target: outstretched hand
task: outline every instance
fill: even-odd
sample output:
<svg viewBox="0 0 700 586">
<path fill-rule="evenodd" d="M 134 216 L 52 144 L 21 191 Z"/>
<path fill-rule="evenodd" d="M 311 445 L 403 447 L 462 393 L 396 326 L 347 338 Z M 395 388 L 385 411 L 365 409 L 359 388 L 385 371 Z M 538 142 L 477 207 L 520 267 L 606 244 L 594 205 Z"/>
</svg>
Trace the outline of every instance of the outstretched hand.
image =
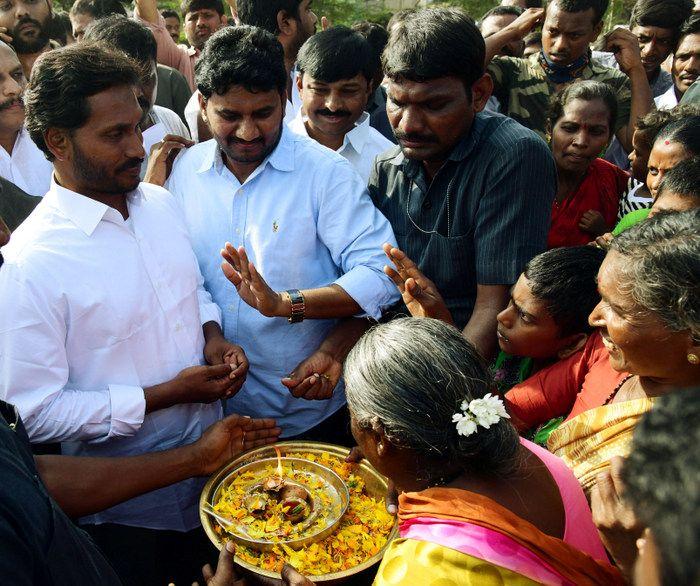
<svg viewBox="0 0 700 586">
<path fill-rule="evenodd" d="M 449 324 L 454 324 L 451 314 L 438 290 L 434 283 L 423 274 L 418 267 L 404 252 L 386 242 L 383 246 L 384 251 L 394 266 L 385 266 L 384 271 L 393 281 L 401 293 L 404 303 L 413 317 L 429 317 L 439 319 Z"/>
<path fill-rule="evenodd" d="M 256 269 L 253 263 L 249 261 L 245 248 L 241 246 L 237 249 L 231 244 L 227 242 L 221 252 L 224 261 L 221 265 L 223 271 L 228 280 L 235 286 L 241 299 L 246 303 L 257 310 L 266 317 L 288 317 L 291 313 L 291 305 L 285 302 L 283 295 L 272 290 Z"/>
</svg>

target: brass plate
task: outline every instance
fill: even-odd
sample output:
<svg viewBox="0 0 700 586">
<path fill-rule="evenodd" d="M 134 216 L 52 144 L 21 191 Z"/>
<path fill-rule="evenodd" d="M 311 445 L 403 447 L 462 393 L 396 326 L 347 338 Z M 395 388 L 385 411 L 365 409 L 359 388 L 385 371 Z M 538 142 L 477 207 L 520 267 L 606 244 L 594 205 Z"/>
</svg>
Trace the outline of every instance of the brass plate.
<svg viewBox="0 0 700 586">
<path fill-rule="evenodd" d="M 211 504 L 218 488 L 234 470 L 245 464 L 277 456 L 273 447 L 278 447 L 282 455 L 299 452 L 317 454 L 327 453 L 344 460 L 351 451 L 347 448 L 331 444 L 302 441 L 286 441 L 258 448 L 245 452 L 214 474 L 206 483 L 200 497 L 200 519 L 207 536 L 219 550 L 223 547 L 224 542 L 214 529 L 217 524 L 215 520 L 201 510 L 205 503 Z M 345 571 L 329 574 L 309 576 L 313 582 L 326 582 L 341 580 L 370 568 L 381 560 L 388 545 L 398 534 L 398 523 L 396 523 L 390 534 L 386 545 L 376 554 L 361 564 Z M 364 479 L 366 492 L 374 498 L 384 499 L 387 492 L 387 480 L 373 468 L 367 460 L 362 460 L 357 466 L 355 473 Z M 261 576 L 279 579 L 281 574 L 262 569 L 236 557 L 235 561 L 242 567 Z"/>
</svg>

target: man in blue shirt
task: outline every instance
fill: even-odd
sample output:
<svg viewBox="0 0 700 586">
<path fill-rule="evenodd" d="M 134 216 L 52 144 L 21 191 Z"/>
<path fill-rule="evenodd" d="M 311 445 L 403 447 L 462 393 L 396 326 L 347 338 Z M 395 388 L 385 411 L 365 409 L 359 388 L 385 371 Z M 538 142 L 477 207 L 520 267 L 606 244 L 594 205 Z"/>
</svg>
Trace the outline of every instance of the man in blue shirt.
<svg viewBox="0 0 700 586">
<path fill-rule="evenodd" d="M 198 64 L 197 77 L 201 112 L 215 138 L 188 149 L 175 164 L 167 186 L 181 202 L 207 290 L 222 310 L 224 335 L 243 344 L 252 368 L 242 390 L 227 402 L 226 411 L 275 417 L 285 438 L 300 437 L 350 443 L 343 389 L 339 381 L 342 361 L 359 333 L 367 327 L 368 320 L 338 322 L 339 318 L 364 317 L 379 319 L 385 309 L 398 300 L 398 292 L 383 271 L 385 261 L 380 247 L 386 241 L 395 242 L 390 225 L 372 203 L 363 183 L 346 159 L 306 137 L 293 134 L 284 125 L 287 80 L 282 47 L 272 34 L 256 27 L 242 26 L 218 31 L 206 45 Z M 224 273 L 220 253 L 226 245 Z"/>
<path fill-rule="evenodd" d="M 484 356 L 490 359 L 496 351 L 496 315 L 507 305 L 510 288 L 527 262 L 545 248 L 556 184 L 556 169 L 547 145 L 534 133 L 506 116 L 481 114 L 494 86 L 489 75 L 484 73 L 485 43 L 478 29 L 469 17 L 457 9 L 428 9 L 408 16 L 392 30 L 384 57 L 384 70 L 389 79 L 387 112 L 400 146 L 378 157 L 368 184 L 372 198 L 391 223 L 401 247 L 435 283 L 447 302 L 456 324 Z"/>
</svg>

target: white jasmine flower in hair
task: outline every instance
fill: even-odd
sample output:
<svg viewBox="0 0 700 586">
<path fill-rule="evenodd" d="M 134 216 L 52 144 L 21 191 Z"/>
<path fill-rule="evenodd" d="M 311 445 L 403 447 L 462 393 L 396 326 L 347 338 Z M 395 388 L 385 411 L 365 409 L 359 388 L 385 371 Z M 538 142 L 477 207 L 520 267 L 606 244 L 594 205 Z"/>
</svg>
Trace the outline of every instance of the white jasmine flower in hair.
<svg viewBox="0 0 700 586">
<path fill-rule="evenodd" d="M 457 424 L 456 428 L 459 435 L 467 436 L 471 435 L 477 431 L 477 424 L 475 420 L 469 415 L 459 413 L 455 413 L 452 418 L 452 421 Z"/>
<path fill-rule="evenodd" d="M 489 393 L 480 399 L 475 399 L 470 402 L 468 407 L 469 411 L 474 417 L 479 425 L 487 429 L 492 425 L 497 424 L 501 418 L 510 418 L 506 411 L 503 403 L 499 398 Z"/>
</svg>

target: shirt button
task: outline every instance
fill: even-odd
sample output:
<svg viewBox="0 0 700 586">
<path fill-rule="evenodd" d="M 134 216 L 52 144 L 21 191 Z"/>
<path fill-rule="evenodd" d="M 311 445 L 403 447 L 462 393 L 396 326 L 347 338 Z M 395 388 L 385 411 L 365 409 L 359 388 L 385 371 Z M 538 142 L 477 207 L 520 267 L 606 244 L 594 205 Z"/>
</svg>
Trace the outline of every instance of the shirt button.
<svg viewBox="0 0 700 586">
<path fill-rule="evenodd" d="M 240 229 L 238 228 L 236 228 L 235 231 L 236 234 L 240 234 Z"/>
<path fill-rule="evenodd" d="M 178 332 L 182 330 L 183 328 L 183 326 L 182 322 L 177 322 L 175 326 L 175 331 Z"/>
</svg>

